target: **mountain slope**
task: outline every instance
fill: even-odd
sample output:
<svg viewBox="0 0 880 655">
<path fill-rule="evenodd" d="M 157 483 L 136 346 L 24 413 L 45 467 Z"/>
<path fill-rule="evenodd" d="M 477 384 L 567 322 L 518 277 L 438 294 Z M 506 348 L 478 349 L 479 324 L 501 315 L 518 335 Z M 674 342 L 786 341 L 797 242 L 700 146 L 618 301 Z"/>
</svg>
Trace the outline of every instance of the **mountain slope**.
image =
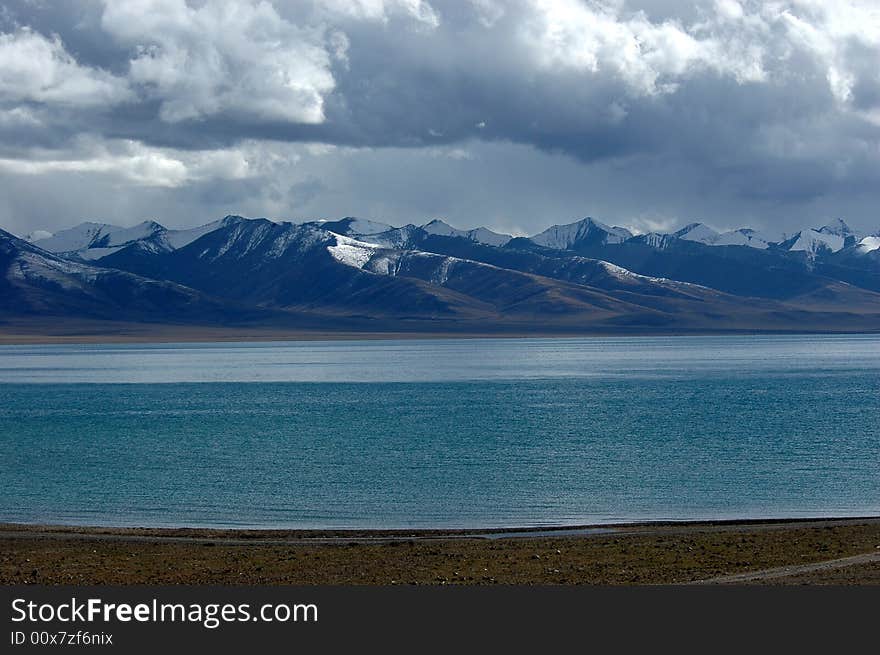
<svg viewBox="0 0 880 655">
<path fill-rule="evenodd" d="M 673 285 L 639 278 L 606 264 L 592 263 L 594 281 L 604 277 L 606 290 L 475 261 L 416 250 L 393 249 L 329 232 L 314 224 L 297 225 L 259 220 L 247 220 L 213 231 L 181 249 L 166 253 L 149 253 L 131 246 L 102 260 L 103 264 L 181 283 L 208 293 L 267 307 L 341 313 L 360 313 L 381 317 L 426 317 L 493 322 L 509 320 L 533 320 L 541 314 L 595 323 L 625 315 L 643 315 L 652 324 L 666 324 L 675 321 L 670 308 L 659 307 L 656 298 L 640 302 L 640 298 L 616 299 L 613 288 L 634 295 L 636 285 L 651 288 Z M 451 240 L 494 251 L 500 250 L 457 237 Z M 426 241 L 451 238 L 422 234 Z"/>
<path fill-rule="evenodd" d="M 449 289 L 477 300 L 500 314 L 509 316 L 546 314 L 551 315 L 590 313 L 592 320 L 622 313 L 642 312 L 646 309 L 632 302 L 621 300 L 599 289 L 584 285 L 567 283 L 548 277 L 500 267 L 478 261 L 434 253 L 388 249 L 342 237 L 337 237 L 337 244 L 327 248 L 335 258 L 345 264 L 377 275 L 416 279 Z"/>
<path fill-rule="evenodd" d="M 845 223 L 812 230 L 823 239 L 839 239 L 849 244 L 837 249 L 818 248 L 813 255 L 764 240 L 763 247 L 750 247 L 738 241 L 762 238 L 747 229 L 720 234 L 703 224 L 692 224 L 673 234 L 636 235 L 589 219 L 545 231 L 542 238 L 511 238 L 484 229 L 460 230 L 440 221 L 394 228 L 382 223 L 353 217 L 296 224 L 232 216 L 191 230 L 169 230 L 154 222 L 124 231 L 104 227 L 83 229 L 58 244 L 85 246 L 66 255 L 53 255 L 25 243 L 57 269 L 74 266 L 82 279 L 87 256 L 108 273 L 125 271 L 140 281 L 146 278 L 198 296 L 191 305 L 209 301 L 263 313 L 266 321 L 297 315 L 322 328 L 360 325 L 357 329 L 393 329 L 406 324 L 434 330 L 536 329 L 573 331 L 614 329 L 711 330 L 740 329 L 880 329 L 880 284 L 880 250 L 872 250 L 870 241 L 854 242 Z"/>
<path fill-rule="evenodd" d="M 743 299 L 706 287 L 655 276 L 640 275 L 607 262 L 571 255 L 554 257 L 534 252 L 488 246 L 463 237 L 434 235 L 417 228 L 407 230 L 410 243 L 404 248 L 387 247 L 384 232 L 375 243 L 329 232 L 320 225 L 277 223 L 261 219 L 242 221 L 207 234 L 185 247 L 170 253 L 137 253 L 136 261 L 148 261 L 153 269 L 139 271 L 232 299 L 268 307 L 341 315 L 414 320 L 431 319 L 484 325 L 509 324 L 558 326 L 580 329 L 619 325 L 719 329 L 727 325 L 786 327 L 808 311 L 807 294 L 825 290 L 823 312 L 839 312 L 828 299 L 840 290 L 813 282 L 790 292 L 789 298 L 804 298 L 791 307 L 771 300 Z M 135 254 L 132 247 L 108 257 L 101 263 L 131 270 L 133 262 L 121 258 Z M 702 245 L 681 241 L 695 248 Z"/>
<path fill-rule="evenodd" d="M 236 308 L 191 289 L 169 282 L 149 279 L 126 272 L 88 265 L 62 258 L 39 248 L 0 229 L 0 316 L 23 316 L 34 315 L 146 321 L 198 321 L 205 322 L 224 321 L 253 315 L 252 311 Z"/>
<path fill-rule="evenodd" d="M 379 277 L 337 261 L 326 248 L 336 243 L 336 235 L 313 224 L 275 223 L 264 219 L 242 221 L 222 227 L 173 252 L 154 254 L 128 248 L 102 260 L 102 265 L 133 271 L 155 278 L 172 280 L 211 294 L 266 307 L 372 314 L 379 316 L 466 316 L 480 311 L 478 304 L 469 299 L 418 281 Z"/>
</svg>

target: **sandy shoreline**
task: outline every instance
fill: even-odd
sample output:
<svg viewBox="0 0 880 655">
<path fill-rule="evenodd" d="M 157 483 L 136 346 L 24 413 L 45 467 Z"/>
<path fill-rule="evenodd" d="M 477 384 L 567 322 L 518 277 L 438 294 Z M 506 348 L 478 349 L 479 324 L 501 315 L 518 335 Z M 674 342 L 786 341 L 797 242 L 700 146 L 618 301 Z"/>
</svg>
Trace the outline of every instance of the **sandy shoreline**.
<svg viewBox="0 0 880 655">
<path fill-rule="evenodd" d="M 636 336 L 721 336 L 744 335 L 877 334 L 876 331 L 855 332 L 851 331 L 769 330 L 720 330 L 644 329 L 630 328 L 570 330 L 535 330 L 507 326 L 494 329 L 467 328 L 450 330 L 436 330 L 425 325 L 402 330 L 374 329 L 376 330 L 260 327 L 234 326 L 229 327 L 88 321 L 61 320 L 54 324 L 19 322 L 0 322 L 0 345 L 154 343 L 305 341 L 371 340 L 396 339 L 442 339 L 593 338 Z"/>
<path fill-rule="evenodd" d="M 880 584 L 880 517 L 747 521 L 677 522 L 496 530 L 246 530 L 114 528 L 0 524 L 0 584 L 571 584 L 681 584 L 704 583 L 763 584 Z"/>
<path fill-rule="evenodd" d="M 307 542 L 315 540 L 330 542 L 337 540 L 341 543 L 352 540 L 363 541 L 480 539 L 587 536 L 605 534 L 646 534 L 700 530 L 735 531 L 744 529 L 763 530 L 775 530 L 797 527 L 825 528 L 831 526 L 862 525 L 880 525 L 880 516 L 840 516 L 834 517 L 778 518 L 750 518 L 703 520 L 667 520 L 545 526 L 526 526 L 461 528 L 325 529 L 175 527 L 127 527 L 0 522 L 0 537 L 18 536 L 62 537 L 131 540 L 219 541 L 238 540 L 246 543 L 275 542 Z"/>
</svg>

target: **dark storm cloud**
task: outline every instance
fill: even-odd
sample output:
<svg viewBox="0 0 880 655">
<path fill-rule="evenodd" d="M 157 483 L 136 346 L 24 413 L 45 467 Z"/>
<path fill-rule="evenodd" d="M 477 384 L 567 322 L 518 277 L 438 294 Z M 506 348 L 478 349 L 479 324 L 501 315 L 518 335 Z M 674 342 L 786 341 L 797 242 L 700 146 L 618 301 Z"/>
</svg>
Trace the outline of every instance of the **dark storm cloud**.
<svg viewBox="0 0 880 655">
<path fill-rule="evenodd" d="M 663 1 L 493 0 L 340 0 L 318 1 L 170 0 L 49 2 L 10 0 L 0 18 L 0 186 L 7 195 L 0 221 L 14 229 L 58 227 L 88 216 L 130 222 L 161 213 L 183 223 L 202 222 L 228 210 L 279 216 L 365 214 L 398 222 L 438 215 L 529 232 L 589 213 L 635 226 L 670 225 L 698 218 L 725 228 L 744 224 L 789 230 L 839 215 L 870 231 L 880 228 L 874 189 L 880 187 L 880 16 L 871 2 L 823 3 L 811 0 L 760 3 L 730 0 L 685 3 Z M 64 203 L 26 197 L 39 180 L 52 183 L 51 194 L 71 193 Z M 77 196 L 90 190 L 115 193 L 105 209 Z"/>
</svg>

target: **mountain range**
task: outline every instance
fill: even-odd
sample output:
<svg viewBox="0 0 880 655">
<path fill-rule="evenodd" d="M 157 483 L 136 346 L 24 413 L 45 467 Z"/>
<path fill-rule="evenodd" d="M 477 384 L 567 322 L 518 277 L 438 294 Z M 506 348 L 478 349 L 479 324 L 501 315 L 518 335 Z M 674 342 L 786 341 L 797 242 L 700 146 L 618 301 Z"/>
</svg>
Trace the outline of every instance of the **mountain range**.
<svg viewBox="0 0 880 655">
<path fill-rule="evenodd" d="M 22 239 L 0 229 L 0 321 L 77 319 L 214 326 L 257 326 L 322 330 L 540 333 L 730 331 L 868 331 L 880 329 L 880 233 L 862 234 L 841 221 L 776 237 L 745 228 L 722 232 L 697 222 L 674 232 L 639 234 L 589 218 L 552 227 L 530 237 L 501 234 L 483 227 L 463 231 L 438 220 L 399 227 L 360 218 L 295 223 L 230 216 L 196 228 L 172 230 L 152 220 L 130 227 L 88 222 L 53 234 L 39 232 Z"/>
</svg>

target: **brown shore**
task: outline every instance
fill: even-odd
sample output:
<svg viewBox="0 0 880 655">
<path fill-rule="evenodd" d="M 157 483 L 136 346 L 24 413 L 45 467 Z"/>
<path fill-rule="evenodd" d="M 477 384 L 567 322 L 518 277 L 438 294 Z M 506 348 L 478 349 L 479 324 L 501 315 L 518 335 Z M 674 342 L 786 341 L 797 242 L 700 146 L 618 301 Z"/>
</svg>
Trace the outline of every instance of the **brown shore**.
<svg viewBox="0 0 880 655">
<path fill-rule="evenodd" d="M 494 338 L 563 338 L 586 337 L 745 335 L 843 334 L 872 334 L 878 331 L 864 331 L 821 329 L 814 330 L 732 329 L 727 330 L 638 328 L 632 327 L 565 329 L 539 329 L 513 325 L 500 325 L 492 329 L 476 326 L 462 326 L 438 330 L 434 324 L 423 322 L 407 326 L 405 321 L 387 322 L 369 329 L 354 329 L 314 327 L 278 327 L 254 325 L 228 326 L 179 324 L 137 323 L 115 321 L 77 320 L 65 318 L 56 321 L 34 320 L 0 320 L 0 345 L 75 344 L 152 343 L 235 342 L 403 339 Z"/>
<path fill-rule="evenodd" d="M 338 330 L 249 326 L 213 326 L 156 324 L 96 321 L 75 321 L 64 319 L 55 324 L 24 322 L 0 323 L 0 345 L 75 344 L 237 342 L 391 339 L 420 339 L 460 337 L 513 336 L 527 336 L 519 333 L 503 333 L 498 334 L 473 332 L 447 333 L 426 331 L 362 330 Z"/>
<path fill-rule="evenodd" d="M 592 584 L 615 585 L 646 584 L 880 584 L 880 517 L 861 518 L 693 523 L 655 523 L 531 530 L 403 531 L 342 531 L 92 528 L 0 524 L 0 584 L 282 584 L 286 585 L 487 584 Z"/>
</svg>

